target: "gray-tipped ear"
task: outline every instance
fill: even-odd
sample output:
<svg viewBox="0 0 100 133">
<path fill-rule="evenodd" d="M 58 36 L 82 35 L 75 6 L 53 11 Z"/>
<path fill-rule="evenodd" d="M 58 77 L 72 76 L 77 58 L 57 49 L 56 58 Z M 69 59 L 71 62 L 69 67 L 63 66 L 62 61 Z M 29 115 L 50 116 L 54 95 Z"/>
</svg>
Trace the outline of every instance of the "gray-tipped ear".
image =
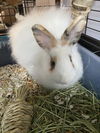
<svg viewBox="0 0 100 133">
<path fill-rule="evenodd" d="M 61 38 L 63 40 L 69 42 L 65 44 L 75 44 L 79 39 L 81 35 L 81 33 L 82 33 L 84 28 L 86 24 L 86 19 L 85 18 L 83 19 L 80 17 L 79 17 L 75 19 L 71 24 L 64 32 Z"/>
<path fill-rule="evenodd" d="M 56 40 L 54 36 L 46 29 L 41 25 L 37 24 L 35 24 L 32 28 L 33 34 L 38 44 L 38 45 L 44 49 L 48 49 L 48 50 L 56 46 Z"/>
</svg>

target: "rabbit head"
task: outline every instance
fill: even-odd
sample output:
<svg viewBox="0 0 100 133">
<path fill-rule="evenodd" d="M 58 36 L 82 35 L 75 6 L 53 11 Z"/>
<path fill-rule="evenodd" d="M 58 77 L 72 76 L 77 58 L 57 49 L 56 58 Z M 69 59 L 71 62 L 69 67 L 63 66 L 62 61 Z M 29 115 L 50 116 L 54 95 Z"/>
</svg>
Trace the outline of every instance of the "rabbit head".
<svg viewBox="0 0 100 133">
<path fill-rule="evenodd" d="M 34 71 L 31 71 L 30 73 L 38 82 L 39 83 L 45 87 L 52 88 L 64 88 L 68 87 L 72 85 L 76 82 L 82 77 L 83 71 L 83 67 L 80 54 L 79 53 L 77 49 L 77 45 L 76 42 L 77 42 L 84 27 L 86 22 L 85 21 L 82 17 L 78 17 L 75 21 L 72 22 L 70 26 L 66 29 L 65 30 L 63 34 L 59 40 L 54 37 L 46 28 L 39 24 L 35 24 L 32 28 L 33 36 L 35 39 L 37 43 L 43 52 L 43 54 L 39 54 L 35 63 Z"/>
</svg>

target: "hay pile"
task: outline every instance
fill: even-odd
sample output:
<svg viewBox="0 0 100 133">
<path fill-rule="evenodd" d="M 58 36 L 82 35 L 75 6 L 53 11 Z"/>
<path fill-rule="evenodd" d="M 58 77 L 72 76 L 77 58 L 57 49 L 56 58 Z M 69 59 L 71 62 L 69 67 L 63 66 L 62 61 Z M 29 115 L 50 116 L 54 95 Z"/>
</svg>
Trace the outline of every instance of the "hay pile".
<svg viewBox="0 0 100 133">
<path fill-rule="evenodd" d="M 55 90 L 47 95 L 43 96 L 44 95 L 35 96 L 34 115 L 33 114 L 34 118 L 33 120 L 32 131 L 29 133 L 100 133 L 100 101 L 96 99 L 96 97 L 89 91 L 83 87 L 79 84 L 78 84 L 73 87 L 62 91 L 60 90 Z"/>
<path fill-rule="evenodd" d="M 100 100 L 97 99 L 94 94 L 89 91 L 86 89 L 81 85 L 79 83 L 72 87 L 68 89 L 62 90 L 49 90 L 45 89 L 38 85 L 35 81 L 32 81 L 30 76 L 27 73 L 25 69 L 17 65 L 8 65 L 8 66 L 0 68 L 0 123 L 5 115 L 5 110 L 8 108 L 6 108 L 9 104 L 9 103 L 13 102 L 14 98 L 16 97 L 15 90 L 19 88 L 25 87 L 29 88 L 29 92 L 26 99 L 33 107 L 33 115 L 32 124 L 30 130 L 31 131 L 27 133 L 100 133 Z M 26 125 L 22 124 L 21 126 L 23 127 Z M 0 124 L 0 128 L 0 130 L 2 126 Z M 0 133 L 2 133 L 1 129 Z"/>
</svg>

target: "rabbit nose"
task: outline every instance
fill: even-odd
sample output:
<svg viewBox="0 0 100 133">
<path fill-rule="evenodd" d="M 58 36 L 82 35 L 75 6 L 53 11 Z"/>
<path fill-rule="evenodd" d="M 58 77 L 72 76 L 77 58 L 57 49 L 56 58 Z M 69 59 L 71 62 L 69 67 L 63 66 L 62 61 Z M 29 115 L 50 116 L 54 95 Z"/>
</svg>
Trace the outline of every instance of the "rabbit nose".
<svg viewBox="0 0 100 133">
<path fill-rule="evenodd" d="M 67 82 L 61 81 L 58 83 L 63 84 L 67 84 Z"/>
<path fill-rule="evenodd" d="M 66 75 L 64 76 L 65 75 L 60 75 L 60 80 L 58 81 L 62 84 L 67 84 Z"/>
<path fill-rule="evenodd" d="M 58 84 L 67 84 L 67 81 L 64 75 L 59 75 L 57 79 L 54 81 Z"/>
</svg>

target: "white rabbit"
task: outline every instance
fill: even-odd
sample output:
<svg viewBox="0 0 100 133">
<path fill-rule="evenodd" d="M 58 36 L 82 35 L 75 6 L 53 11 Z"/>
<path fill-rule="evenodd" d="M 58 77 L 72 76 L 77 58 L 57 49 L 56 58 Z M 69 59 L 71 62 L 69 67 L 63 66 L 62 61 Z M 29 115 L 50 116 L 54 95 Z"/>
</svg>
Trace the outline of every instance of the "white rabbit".
<svg viewBox="0 0 100 133">
<path fill-rule="evenodd" d="M 33 79 L 37 80 L 38 83 L 45 87 L 50 88 L 62 88 L 62 89 L 70 86 L 77 82 L 82 76 L 83 72 L 83 66 L 80 54 L 79 53 L 77 48 L 77 44 L 72 43 L 76 43 L 78 34 L 79 34 L 81 25 L 81 21 L 72 29 L 70 33 L 66 34 L 67 30 L 66 29 L 70 24 L 72 21 L 71 15 L 71 11 L 66 9 L 58 8 L 34 8 L 31 12 L 31 13 L 26 16 L 22 20 L 18 22 L 13 26 L 12 27 L 9 32 L 10 40 L 12 51 L 12 55 L 17 62 L 22 66 L 26 68 L 26 69 L 32 77 Z"/>
</svg>

